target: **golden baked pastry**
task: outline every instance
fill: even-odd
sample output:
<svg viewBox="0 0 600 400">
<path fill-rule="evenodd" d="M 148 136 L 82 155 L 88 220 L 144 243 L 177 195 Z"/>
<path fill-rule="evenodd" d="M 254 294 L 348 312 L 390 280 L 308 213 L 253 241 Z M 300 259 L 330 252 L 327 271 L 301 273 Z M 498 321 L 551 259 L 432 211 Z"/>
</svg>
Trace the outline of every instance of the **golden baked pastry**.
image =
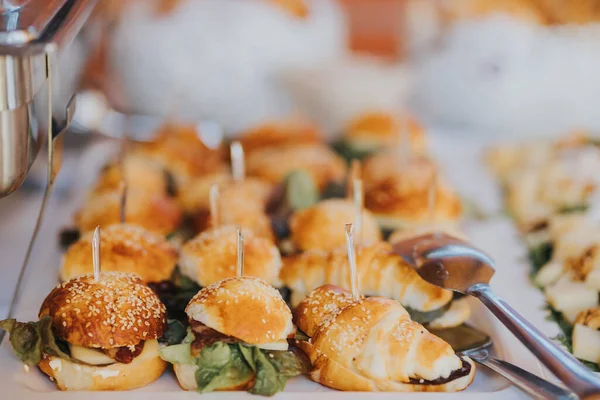
<svg viewBox="0 0 600 400">
<path fill-rule="evenodd" d="M 430 333 L 421 325 L 411 320 L 407 311 L 398 302 L 382 297 L 373 297 L 354 300 L 349 292 L 328 284 L 318 288 L 300 303 L 295 313 L 295 321 L 299 329 L 309 336 L 309 340 L 296 340 L 297 345 L 310 356 L 313 368 L 309 375 L 314 381 L 335 389 L 347 391 L 451 392 L 464 390 L 474 379 L 475 365 L 468 357 L 456 355 L 448 343 Z"/>
</svg>

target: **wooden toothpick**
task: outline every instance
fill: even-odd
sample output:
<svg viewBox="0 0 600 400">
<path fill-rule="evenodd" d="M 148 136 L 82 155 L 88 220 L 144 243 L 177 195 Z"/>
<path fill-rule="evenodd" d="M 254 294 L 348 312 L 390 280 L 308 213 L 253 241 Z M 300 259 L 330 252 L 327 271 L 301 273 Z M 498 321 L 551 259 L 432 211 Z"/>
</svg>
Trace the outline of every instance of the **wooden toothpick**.
<svg viewBox="0 0 600 400">
<path fill-rule="evenodd" d="M 357 275 L 356 257 L 354 239 L 353 224 L 346 224 L 345 228 L 347 247 L 347 251 L 349 263 L 351 279 L 351 284 L 352 294 L 355 301 L 360 301 L 360 296 L 358 288 Z"/>
<path fill-rule="evenodd" d="M 100 254 L 101 246 L 100 241 L 101 235 L 100 230 L 100 226 L 97 226 L 95 229 L 92 240 L 92 249 L 94 274 L 94 278 L 95 282 L 100 282 L 101 262 Z"/>
<path fill-rule="evenodd" d="M 220 217 L 219 202 L 220 194 L 218 184 L 214 183 L 216 184 L 211 185 L 209 196 L 210 215 L 211 221 L 213 227 L 218 227 L 220 224 Z"/>
<path fill-rule="evenodd" d="M 244 239 L 241 226 L 238 225 L 237 228 L 237 276 L 241 278 L 244 274 Z"/>
<path fill-rule="evenodd" d="M 239 141 L 234 141 L 230 147 L 230 153 L 233 181 L 238 182 L 245 180 L 245 166 L 244 151 L 242 146 Z"/>
</svg>

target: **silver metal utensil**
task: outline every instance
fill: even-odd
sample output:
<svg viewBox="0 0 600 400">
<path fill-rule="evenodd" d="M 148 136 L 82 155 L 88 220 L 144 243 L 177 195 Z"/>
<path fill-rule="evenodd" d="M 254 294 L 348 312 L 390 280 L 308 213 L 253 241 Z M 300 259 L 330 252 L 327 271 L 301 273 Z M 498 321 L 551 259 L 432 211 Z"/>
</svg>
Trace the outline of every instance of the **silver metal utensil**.
<svg viewBox="0 0 600 400">
<path fill-rule="evenodd" d="M 432 333 L 449 343 L 458 354 L 464 355 L 494 371 L 502 376 L 524 392 L 532 397 L 542 399 L 556 399 L 573 400 L 578 399 L 576 395 L 570 391 L 506 361 L 495 358 L 490 356 L 489 349 L 493 346 L 493 342 L 490 336 L 466 323 L 457 327 L 437 330 L 435 329 L 429 329 Z"/>
<path fill-rule="evenodd" d="M 412 264 L 421 277 L 432 284 L 476 297 L 558 378 L 582 399 L 600 399 L 600 379 L 583 365 L 574 357 L 544 335 L 494 292 L 488 283 L 495 272 L 493 260 L 483 252 L 460 240 L 440 233 L 424 235 L 396 244 L 395 251 Z"/>
</svg>

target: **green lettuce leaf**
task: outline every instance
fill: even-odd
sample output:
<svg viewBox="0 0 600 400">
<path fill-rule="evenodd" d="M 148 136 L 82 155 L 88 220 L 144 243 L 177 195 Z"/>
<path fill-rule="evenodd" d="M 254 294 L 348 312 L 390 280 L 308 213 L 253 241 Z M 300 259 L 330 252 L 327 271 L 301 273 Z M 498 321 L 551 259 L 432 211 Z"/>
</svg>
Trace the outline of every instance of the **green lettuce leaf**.
<svg viewBox="0 0 600 400">
<path fill-rule="evenodd" d="M 298 357 L 291 351 L 276 351 L 262 350 L 256 347 L 252 347 L 252 354 L 254 361 L 256 377 L 253 388 L 248 391 L 251 393 L 267 396 L 271 396 L 281 391 L 285 388 L 287 381 L 292 377 L 307 372 L 307 368 L 302 359 Z"/>
<path fill-rule="evenodd" d="M 553 252 L 553 243 L 546 242 L 541 244 L 534 248 L 529 249 L 529 253 L 528 255 L 532 268 L 531 275 L 533 278 L 541 268 L 551 259 Z"/>
<path fill-rule="evenodd" d="M 44 354 L 63 358 L 68 360 L 72 360 L 69 354 L 62 350 L 52 331 L 52 318 L 49 316 L 44 316 L 39 321 L 23 323 L 12 319 L 0 321 L 0 328 L 6 331 L 10 337 L 10 342 L 14 352 L 21 361 L 27 365 L 35 365 L 40 361 Z"/>
<path fill-rule="evenodd" d="M 559 342 L 572 354 L 572 341 L 573 327 L 564 317 L 561 312 L 553 308 L 550 304 L 546 304 L 546 309 L 548 313 L 546 320 L 550 321 L 554 321 L 558 325 L 562 332 L 552 339 Z M 583 360 L 580 360 L 584 365 L 590 369 L 595 372 L 600 372 L 600 365 L 598 364 Z"/>
<path fill-rule="evenodd" d="M 188 333 L 185 326 L 179 321 L 170 318 L 167 322 L 167 329 L 162 338 L 159 339 L 160 342 L 169 345 L 169 346 L 174 345 L 181 343 Z"/>
<path fill-rule="evenodd" d="M 284 178 L 285 196 L 284 202 L 288 208 L 294 211 L 300 210 L 311 206 L 319 201 L 319 191 L 312 177 L 305 170 L 293 170 Z"/>
<path fill-rule="evenodd" d="M 230 345 L 223 343 L 217 343 L 203 349 L 197 358 L 196 362 L 199 367 L 196 372 L 196 380 L 198 384 L 198 392 L 203 393 L 210 392 L 215 390 L 237 386 L 249 381 L 253 375 L 253 371 L 245 360 L 239 345 L 234 344 Z"/>
<path fill-rule="evenodd" d="M 188 329 L 188 335 L 181 344 L 165 347 L 160 350 L 160 355 L 162 359 L 174 364 L 189 364 L 198 366 L 195 377 L 198 385 L 198 392 L 203 393 L 238 386 L 250 381 L 254 376 L 255 382 L 249 393 L 271 396 L 283 390 L 287 382 L 292 377 L 309 371 L 310 363 L 307 358 L 296 354 L 292 351 L 277 351 L 263 350 L 256 347 L 235 343 L 228 343 L 219 342 L 204 348 L 195 358 L 191 354 L 191 343 L 193 339 L 193 333 Z"/>
</svg>

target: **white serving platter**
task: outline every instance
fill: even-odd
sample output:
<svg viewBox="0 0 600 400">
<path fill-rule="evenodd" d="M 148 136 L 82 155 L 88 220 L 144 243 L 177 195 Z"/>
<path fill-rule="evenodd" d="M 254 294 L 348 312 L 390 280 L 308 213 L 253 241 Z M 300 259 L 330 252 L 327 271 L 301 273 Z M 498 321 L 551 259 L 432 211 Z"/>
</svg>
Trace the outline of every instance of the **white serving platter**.
<svg viewBox="0 0 600 400">
<path fill-rule="evenodd" d="M 506 218 L 498 216 L 482 221 L 466 221 L 465 228 L 473 243 L 488 253 L 497 261 L 498 269 L 492 283 L 495 290 L 536 326 L 550 336 L 557 334 L 557 327 L 544 320 L 543 297 L 529 282 L 525 250 L 519 241 L 517 233 Z M 112 146 L 103 143 L 84 153 L 78 173 L 80 177 L 72 189 L 75 194 L 66 200 L 51 199 L 38 243 L 32 257 L 15 315 L 20 320 L 35 320 L 41 303 L 52 287 L 58 283 L 57 273 L 61 255 L 57 242 L 57 234 L 61 227 L 68 225 L 73 211 L 81 201 L 82 188 L 88 184 Z M 196 399 L 199 394 L 181 391 L 171 372 L 167 372 L 156 382 L 144 388 L 128 392 L 61 392 L 40 372 L 33 367 L 28 373 L 13 355 L 7 340 L 0 347 L 0 399 L 99 399 L 103 400 L 158 399 Z M 284 392 L 275 396 L 279 399 L 298 399 L 310 397 L 314 400 L 357 399 L 382 399 L 459 398 L 516 399 L 529 398 L 502 378 L 479 365 L 475 381 L 466 391 L 458 393 L 354 393 L 333 391 L 311 381 L 305 376 L 291 379 Z M 481 208 L 493 212 L 498 203 L 494 185 L 480 162 L 480 145 L 439 133 L 431 134 L 433 150 L 448 175 L 463 195 L 476 202 Z M 543 377 L 548 377 L 539 363 L 477 300 L 472 299 L 473 313 L 469 323 L 490 334 L 494 341 L 493 355 L 504 359 Z M 221 392 L 202 395 L 205 399 L 257 398 L 246 393 L 236 392 Z"/>
</svg>

